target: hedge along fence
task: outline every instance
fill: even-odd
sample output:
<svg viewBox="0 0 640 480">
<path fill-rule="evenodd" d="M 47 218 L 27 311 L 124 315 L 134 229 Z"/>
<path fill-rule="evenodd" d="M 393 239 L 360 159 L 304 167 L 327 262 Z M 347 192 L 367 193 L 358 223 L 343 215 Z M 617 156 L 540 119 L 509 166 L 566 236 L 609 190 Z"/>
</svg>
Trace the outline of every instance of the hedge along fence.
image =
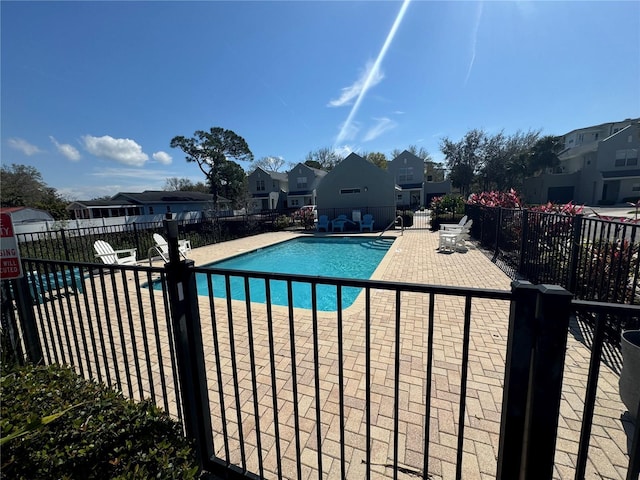
<svg viewBox="0 0 640 480">
<path fill-rule="evenodd" d="M 181 425 L 149 402 L 134 403 L 106 387 L 79 377 L 70 368 L 53 365 L 45 367 L 41 366 L 9 367 L 3 364 L 3 374 L 0 384 L 0 393 L 2 397 L 0 423 L 3 441 L 2 450 L 2 476 L 8 478 L 85 478 L 100 479 L 123 478 L 171 478 L 198 479 L 199 467 L 190 443 L 184 436 Z"/>
</svg>

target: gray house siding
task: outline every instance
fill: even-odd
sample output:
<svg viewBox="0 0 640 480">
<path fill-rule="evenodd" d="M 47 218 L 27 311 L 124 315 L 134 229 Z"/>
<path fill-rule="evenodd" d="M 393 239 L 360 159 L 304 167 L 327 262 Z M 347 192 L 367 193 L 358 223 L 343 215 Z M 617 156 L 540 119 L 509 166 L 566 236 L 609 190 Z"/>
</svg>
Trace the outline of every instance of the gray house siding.
<svg viewBox="0 0 640 480">
<path fill-rule="evenodd" d="M 287 177 L 285 173 L 277 172 L 271 172 L 258 167 L 252 173 L 248 175 L 248 184 L 249 192 L 252 197 L 252 208 L 254 211 L 275 210 L 280 211 L 286 208 Z"/>
<path fill-rule="evenodd" d="M 575 145 L 560 154 L 560 165 L 557 169 L 558 173 L 548 173 L 525 180 L 523 195 L 527 203 L 543 203 L 549 201 L 564 201 L 573 187 L 572 200 L 576 203 L 591 205 L 621 203 L 627 200 L 640 197 L 640 166 L 638 162 L 638 153 L 640 149 L 640 124 L 637 119 L 626 122 L 618 122 L 574 131 L 564 136 L 566 146 Z"/>
<path fill-rule="evenodd" d="M 396 205 L 417 208 L 424 205 L 424 161 L 409 151 L 405 150 L 388 164 L 388 171 L 393 177 L 396 184 L 400 187 L 401 191 L 396 192 Z"/>
<path fill-rule="evenodd" d="M 303 163 L 299 163 L 287 173 L 288 181 L 288 206 L 294 208 L 299 208 L 305 205 L 317 205 L 317 190 L 318 186 L 327 173 L 325 171 L 313 168 Z"/>
<path fill-rule="evenodd" d="M 369 213 L 374 215 L 375 226 L 385 227 L 395 219 L 395 184 L 393 176 L 353 152 L 325 176 L 317 189 L 318 215 L 328 215 L 330 220 L 338 214 L 346 214 L 351 218 L 352 211 L 359 211 L 362 215 Z"/>
</svg>

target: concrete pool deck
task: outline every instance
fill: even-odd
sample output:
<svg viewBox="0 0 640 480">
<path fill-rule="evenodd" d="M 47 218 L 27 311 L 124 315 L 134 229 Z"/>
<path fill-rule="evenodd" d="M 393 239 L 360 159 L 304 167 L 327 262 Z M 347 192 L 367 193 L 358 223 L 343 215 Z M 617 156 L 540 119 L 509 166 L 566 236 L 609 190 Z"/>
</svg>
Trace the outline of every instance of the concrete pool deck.
<svg viewBox="0 0 640 480">
<path fill-rule="evenodd" d="M 509 307 L 506 302 L 485 300 L 474 303 L 464 442 L 463 479 L 495 479 Z M 414 283 L 509 290 L 511 281 L 484 253 L 468 242 L 469 249 L 464 253 L 443 254 L 437 251 L 438 234 L 429 231 L 408 229 L 401 235 L 396 230 L 384 234 L 397 239 L 374 274 L 373 279 Z M 443 298 L 436 312 L 429 473 L 434 478 L 454 478 L 458 404 L 461 321 L 461 307 L 454 299 Z M 618 393 L 616 368 L 603 363 L 601 367 L 586 478 L 625 479 L 633 428 Z M 416 343 L 411 343 L 404 335 L 422 331 L 425 315 L 423 301 L 413 298 L 404 303 L 403 321 L 414 326 L 403 333 L 403 361 L 401 369 L 403 383 L 400 431 L 400 465 L 420 472 L 422 465 L 421 457 L 423 418 L 424 371 L 421 367 L 425 352 L 420 334 Z M 560 419 L 555 459 L 554 478 L 565 479 L 574 478 L 590 352 L 578 326 L 574 324 L 568 341 Z M 392 337 L 393 328 L 375 337 L 374 384 L 372 398 L 375 421 L 372 469 L 374 478 L 391 477 L 392 471 L 383 465 L 393 459 L 392 440 L 386 428 L 392 420 L 392 405 L 388 405 L 388 390 L 393 378 L 393 347 L 386 344 Z M 347 383 L 345 388 L 349 395 L 346 416 L 348 478 L 363 478 L 364 469 L 361 461 L 365 458 L 361 441 L 354 438 L 364 436 L 362 364 L 361 345 L 352 345 L 355 352 L 352 360 L 345 344 Z M 197 266 L 306 234 L 287 232 L 274 232 L 195 249 L 189 255 Z M 327 398 L 323 400 L 323 469 L 326 478 L 338 478 L 340 473 L 339 451 L 335 427 L 336 389 L 333 380 L 327 383 Z M 300 400 L 303 410 L 301 414 L 303 479 L 317 476 L 315 453 L 315 416 L 311 399 L 313 391 Z M 282 429 L 281 434 L 284 476 L 295 479 L 295 453 L 291 429 Z M 372 305 L 372 317 L 381 319 L 380 329 L 390 328 L 383 319 L 393 319 L 393 314 L 384 298 L 376 298 Z M 266 428 L 263 434 L 270 440 L 262 444 L 267 471 L 275 472 L 275 442 Z M 345 312 L 345 321 L 359 320 L 363 317 L 362 305 L 357 302 Z M 256 358 L 268 358 L 269 344 L 256 342 Z M 293 415 L 292 402 L 284 401 L 280 404 L 281 418 Z M 247 448 L 248 466 L 255 472 L 256 449 Z M 288 338 L 288 328 L 276 321 L 274 335 Z M 335 360 L 320 371 L 334 377 Z M 311 346 L 303 343 L 295 346 L 298 352 L 312 352 Z M 355 338 L 362 334 L 363 328 L 352 327 L 348 335 Z M 301 361 L 300 370 L 303 376 L 313 374 Z M 325 345 L 327 355 L 336 353 L 333 345 Z M 218 394 L 216 387 L 210 387 L 212 397 Z M 290 384 L 283 389 L 290 396 Z M 311 336 L 305 336 L 305 342 L 312 342 Z"/>
</svg>

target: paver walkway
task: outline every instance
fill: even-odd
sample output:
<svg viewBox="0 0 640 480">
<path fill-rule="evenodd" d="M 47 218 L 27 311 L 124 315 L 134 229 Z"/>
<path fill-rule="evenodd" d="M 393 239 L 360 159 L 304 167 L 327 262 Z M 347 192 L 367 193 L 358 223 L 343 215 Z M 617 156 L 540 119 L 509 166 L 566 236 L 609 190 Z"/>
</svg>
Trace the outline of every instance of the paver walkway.
<svg viewBox="0 0 640 480">
<path fill-rule="evenodd" d="M 251 470 L 258 472 L 258 441 L 266 478 L 276 478 L 278 458 L 285 478 L 297 478 L 296 413 L 299 424 L 302 479 L 317 478 L 319 465 L 317 437 L 320 428 L 323 478 L 341 478 L 339 365 L 343 366 L 345 470 L 347 479 L 364 479 L 366 453 L 365 302 L 363 293 L 342 315 L 343 357 L 339 357 L 337 312 L 317 312 L 318 379 L 314 367 L 314 318 L 309 310 L 294 309 L 291 323 L 288 308 L 273 306 L 270 318 L 265 305 L 235 301 L 199 296 L 215 454 Z M 102 284 L 96 276 L 73 301 L 47 302 L 37 308 L 36 316 L 44 307 L 51 318 L 75 318 L 77 337 L 94 339 L 96 347 L 67 353 L 85 360 L 94 369 L 116 373 L 115 366 L 96 359 L 103 350 L 121 360 L 121 372 L 134 347 L 140 352 L 140 368 L 130 364 L 133 379 L 122 387 L 132 397 L 165 395 L 169 412 L 176 414 L 176 392 L 162 292 L 138 287 L 151 278 L 128 269 L 124 276 L 118 274 Z M 509 310 L 508 301 L 475 298 L 472 303 L 463 454 L 463 479 L 495 479 Z M 434 479 L 455 479 L 465 297 L 437 295 L 433 304 L 434 332 L 429 448 L 427 472 Z M 378 280 L 501 290 L 510 290 L 510 279 L 473 245 L 464 253 L 437 253 L 438 234 L 423 230 L 388 231 L 396 240 L 371 278 Z M 424 470 L 426 372 L 429 295 L 404 292 L 400 295 L 400 352 L 398 440 L 399 478 L 414 478 Z M 378 289 L 371 293 L 371 382 L 372 466 L 373 478 L 392 478 L 394 409 L 396 293 Z M 618 373 L 603 364 L 599 378 L 596 409 L 586 478 L 625 479 L 632 430 L 617 391 Z M 573 478 L 590 352 L 576 324 L 568 341 L 554 479 Z M 194 249 L 189 256 L 198 266 L 292 238 L 300 233 L 276 232 Z M 132 305 L 128 317 L 115 329 L 116 311 L 125 312 L 124 305 Z M 253 377 L 258 405 L 257 422 L 255 417 Z M 296 377 L 294 381 L 291 358 L 295 358 Z M 269 358 L 274 358 L 275 381 Z M 153 310 L 157 323 L 147 318 Z M 225 430 L 230 442 L 222 442 Z M 316 397 L 316 380 L 321 395 Z"/>
<path fill-rule="evenodd" d="M 463 478 L 495 478 L 509 305 L 504 302 L 474 300 L 463 463 Z M 390 232 L 397 239 L 372 278 L 414 283 L 509 290 L 511 281 L 486 255 L 471 244 L 467 252 L 447 254 L 437 252 L 438 234 L 423 230 L 407 230 L 402 234 Z M 429 471 L 433 478 L 454 478 L 460 378 L 462 299 L 437 297 L 435 317 L 434 369 Z M 400 464 L 418 473 L 422 468 L 426 341 L 426 298 L 414 297 L 403 301 L 402 362 L 401 381 Z M 373 472 L 381 478 L 393 475 L 391 470 L 380 466 L 393 461 L 392 410 L 394 314 L 393 298 L 382 292 L 372 300 L 373 342 L 376 351 L 372 392 L 374 416 Z M 600 374 L 594 423 L 586 478 L 625 479 L 632 430 L 617 391 L 618 373 L 604 364 Z M 573 478 L 577 452 L 590 351 L 585 345 L 577 325 L 573 325 L 573 335 L 569 336 L 554 478 Z M 347 382 L 345 388 L 348 478 L 364 478 L 364 465 L 363 370 L 363 302 L 359 301 L 344 312 L 344 324 L 349 326 L 344 338 L 355 340 L 345 343 L 345 362 Z M 320 314 L 320 327 L 325 343 L 321 342 L 321 391 L 327 394 L 322 400 L 323 471 L 328 478 L 339 478 L 338 432 L 335 419 L 337 414 L 337 357 L 335 316 Z M 313 478 L 317 471 L 310 313 L 296 312 L 297 335 L 296 358 L 306 359 L 299 365 L 298 378 L 303 393 L 299 402 L 302 413 L 303 477 Z M 197 249 L 191 256 L 198 265 L 290 238 L 295 234 L 279 232 Z M 275 307 L 274 322 L 281 364 L 289 359 L 287 315 Z M 281 430 L 284 471 L 288 478 L 295 478 L 295 454 L 292 428 Z M 290 426 L 293 411 L 289 369 L 278 372 L 284 382 L 280 421 Z M 275 440 L 267 427 L 267 441 L 265 469 L 275 468 Z M 269 380 L 264 363 L 261 406 L 267 412 L 271 401 Z M 256 341 L 256 358 L 269 358 L 268 342 Z M 255 450 L 248 449 L 248 466 L 257 467 Z M 253 410 L 248 394 L 245 413 L 251 415 Z M 266 318 L 254 314 L 253 321 L 258 323 Z M 214 386 L 210 398 L 220 396 Z"/>
</svg>

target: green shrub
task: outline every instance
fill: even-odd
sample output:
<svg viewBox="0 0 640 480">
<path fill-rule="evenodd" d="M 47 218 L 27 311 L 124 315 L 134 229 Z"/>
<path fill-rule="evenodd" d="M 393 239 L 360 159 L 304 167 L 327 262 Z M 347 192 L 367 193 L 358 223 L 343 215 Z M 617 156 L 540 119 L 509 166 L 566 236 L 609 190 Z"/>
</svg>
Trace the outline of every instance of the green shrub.
<svg viewBox="0 0 640 480">
<path fill-rule="evenodd" d="M 2 448 L 2 477 L 23 479 L 46 478 L 110 479 L 115 478 L 197 478 L 198 468 L 189 442 L 183 435 L 181 426 L 147 400 L 137 404 L 106 387 L 79 377 L 69 368 L 57 366 L 28 366 L 22 367 L 4 368 L 0 385 L 1 405 L 0 426 L 2 438 L 20 432 L 30 425 L 31 432 L 6 442 Z M 52 422 L 43 425 L 41 421 L 43 417 L 65 411 L 74 406 Z"/>
<path fill-rule="evenodd" d="M 276 230 L 283 230 L 289 227 L 291 223 L 291 218 L 286 215 L 280 215 L 276 218 L 275 222 L 275 226 Z"/>
</svg>

